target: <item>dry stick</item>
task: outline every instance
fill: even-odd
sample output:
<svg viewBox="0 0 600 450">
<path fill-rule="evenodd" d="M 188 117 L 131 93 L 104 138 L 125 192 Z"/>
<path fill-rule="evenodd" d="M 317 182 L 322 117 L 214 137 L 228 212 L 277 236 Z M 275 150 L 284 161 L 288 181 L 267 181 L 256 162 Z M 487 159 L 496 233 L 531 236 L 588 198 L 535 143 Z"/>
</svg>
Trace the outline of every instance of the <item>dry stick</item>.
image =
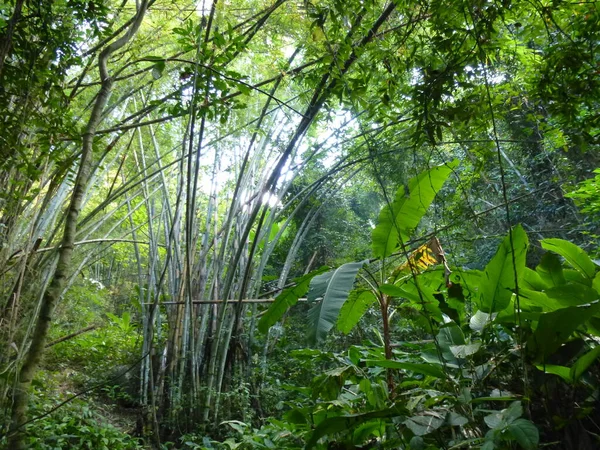
<svg viewBox="0 0 600 450">
<path fill-rule="evenodd" d="M 11 434 L 8 441 L 8 447 L 17 450 L 26 450 L 25 437 L 22 426 L 26 423 L 27 409 L 31 383 L 37 371 L 44 349 L 47 335 L 55 305 L 59 299 L 65 285 L 71 262 L 77 228 L 77 222 L 83 202 L 93 161 L 93 143 L 98 125 L 112 89 L 112 80 L 108 72 L 107 65 L 108 58 L 116 51 L 124 46 L 136 33 L 140 26 L 146 11 L 148 0 L 144 0 L 140 5 L 134 21 L 126 33 L 116 41 L 106 47 L 99 56 L 99 65 L 100 75 L 103 83 L 94 105 L 90 118 L 83 136 L 83 140 L 80 164 L 65 222 L 62 242 L 59 251 L 58 262 L 50 284 L 44 293 L 31 342 L 17 381 L 14 392 L 10 430 Z"/>
<path fill-rule="evenodd" d="M 194 300 L 190 303 L 199 305 L 208 304 L 221 304 L 234 305 L 240 301 L 238 300 L 234 301 L 218 300 Z M 276 298 L 272 298 L 264 299 L 256 298 L 258 299 L 243 299 L 240 303 L 249 303 L 253 304 L 272 303 L 276 301 Z M 182 305 L 187 303 L 184 301 L 167 301 L 165 302 L 161 302 L 160 305 Z M 301 302 L 306 302 L 308 298 L 299 298 L 298 301 Z M 143 303 L 146 304 L 153 304 L 151 303 Z"/>
<path fill-rule="evenodd" d="M 91 331 L 97 328 L 97 325 L 92 325 L 87 327 L 67 335 L 57 339 L 47 344 L 46 344 L 45 348 L 48 348 L 60 343 L 71 339 L 89 331 Z"/>
</svg>

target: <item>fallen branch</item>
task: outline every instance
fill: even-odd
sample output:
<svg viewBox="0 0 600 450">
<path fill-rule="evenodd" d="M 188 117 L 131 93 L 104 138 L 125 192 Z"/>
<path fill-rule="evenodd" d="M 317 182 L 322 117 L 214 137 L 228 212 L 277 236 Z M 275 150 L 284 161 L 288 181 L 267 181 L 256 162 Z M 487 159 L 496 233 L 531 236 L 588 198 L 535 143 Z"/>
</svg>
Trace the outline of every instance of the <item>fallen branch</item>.
<svg viewBox="0 0 600 450">
<path fill-rule="evenodd" d="M 97 325 L 92 325 L 62 337 L 51 342 L 46 345 L 45 348 L 48 348 L 53 346 L 57 344 L 71 339 L 89 331 L 91 331 L 97 328 Z"/>
</svg>

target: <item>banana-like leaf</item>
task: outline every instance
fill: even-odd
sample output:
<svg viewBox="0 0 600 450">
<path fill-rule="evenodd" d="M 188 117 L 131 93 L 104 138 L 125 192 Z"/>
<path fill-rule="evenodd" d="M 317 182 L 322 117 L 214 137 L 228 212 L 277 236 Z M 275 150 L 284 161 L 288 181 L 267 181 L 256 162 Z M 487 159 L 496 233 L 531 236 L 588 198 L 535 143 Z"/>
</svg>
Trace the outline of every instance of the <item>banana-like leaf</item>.
<svg viewBox="0 0 600 450">
<path fill-rule="evenodd" d="M 370 305 L 375 302 L 377 298 L 373 292 L 369 290 L 357 290 L 350 293 L 347 300 L 343 305 L 340 311 L 337 323 L 337 329 L 347 335 L 356 325 L 367 310 Z"/>
<path fill-rule="evenodd" d="M 338 315 L 342 306 L 347 299 L 358 272 L 368 260 L 359 262 L 347 263 L 332 271 L 317 276 L 311 281 L 308 293 L 308 301 L 313 304 L 308 314 L 309 326 L 309 330 L 308 339 L 310 343 L 315 343 L 323 339 L 337 321 Z"/>
<path fill-rule="evenodd" d="M 522 277 L 525 271 L 525 263 L 528 244 L 528 238 L 522 227 L 519 225 L 512 229 L 512 243 L 510 234 L 505 237 L 491 261 L 486 265 L 480 286 L 480 308 L 483 312 L 490 313 L 498 312 L 503 310 L 509 305 L 511 297 L 516 286 L 515 271 L 518 279 Z"/>
<path fill-rule="evenodd" d="M 269 308 L 261 318 L 257 326 L 261 332 L 266 333 L 270 327 L 277 323 L 289 308 L 297 303 L 298 299 L 306 294 L 309 289 L 310 282 L 315 277 L 330 269 L 327 267 L 322 267 L 295 280 L 295 285 L 282 291 L 276 298 Z"/>
<path fill-rule="evenodd" d="M 454 167 L 458 166 L 458 160 L 448 163 L 426 171 L 411 179 L 408 184 L 407 189 L 403 186 L 399 188 L 394 199 L 390 204 L 383 207 L 380 213 L 378 223 L 372 234 L 372 244 L 374 256 L 380 258 L 384 258 L 392 254 L 398 246 L 400 239 L 407 241 L 411 233 L 417 226 L 438 192 L 448 177 Z"/>
</svg>

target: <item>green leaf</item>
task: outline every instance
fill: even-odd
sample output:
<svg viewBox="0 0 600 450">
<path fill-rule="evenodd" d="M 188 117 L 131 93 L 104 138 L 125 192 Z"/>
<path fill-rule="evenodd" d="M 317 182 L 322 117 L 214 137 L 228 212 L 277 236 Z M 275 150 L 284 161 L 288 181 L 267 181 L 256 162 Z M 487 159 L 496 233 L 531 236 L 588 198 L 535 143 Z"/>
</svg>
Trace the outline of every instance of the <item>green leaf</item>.
<svg viewBox="0 0 600 450">
<path fill-rule="evenodd" d="M 534 367 L 543 372 L 559 376 L 567 383 L 572 383 L 572 379 L 570 369 L 564 366 L 548 364 L 544 365 L 539 364 Z"/>
<path fill-rule="evenodd" d="M 409 446 L 410 450 L 424 450 L 425 448 L 425 443 L 422 437 L 418 436 L 413 436 L 409 442 Z"/>
<path fill-rule="evenodd" d="M 496 315 L 494 314 L 489 314 L 479 310 L 470 318 L 469 325 L 472 331 L 481 332 L 488 324 L 492 323 Z"/>
<path fill-rule="evenodd" d="M 308 294 L 308 300 L 314 304 L 309 311 L 308 315 L 309 325 L 309 332 L 308 337 L 310 342 L 315 343 L 321 341 L 333 326 L 337 320 L 339 312 L 344 303 L 347 299 L 349 293 L 353 286 L 357 273 L 367 261 L 363 261 L 344 264 L 335 270 L 315 277 L 311 282 Z"/>
<path fill-rule="evenodd" d="M 157 79 L 161 78 L 165 68 L 165 62 L 166 61 L 162 60 L 155 63 L 152 68 L 152 75 L 154 79 Z"/>
<path fill-rule="evenodd" d="M 545 289 L 549 286 L 543 281 L 538 272 L 526 267 L 523 273 L 523 279 L 520 287 L 532 290 L 536 290 L 540 291 Z"/>
<path fill-rule="evenodd" d="M 399 407 L 393 407 L 382 410 L 365 413 L 333 417 L 323 420 L 315 429 L 306 444 L 305 449 L 311 449 L 316 446 L 319 439 L 324 436 L 345 431 L 349 431 L 354 429 L 358 426 L 374 419 L 379 419 L 396 417 L 401 415 L 405 412 Z"/>
<path fill-rule="evenodd" d="M 258 328 L 261 332 L 266 333 L 270 327 L 277 323 L 289 308 L 297 303 L 298 299 L 306 294 L 309 288 L 309 285 L 312 279 L 328 270 L 328 267 L 323 267 L 295 280 L 296 285 L 282 291 L 276 298 L 269 308 L 261 318 L 258 324 Z"/>
<path fill-rule="evenodd" d="M 583 374 L 589 367 L 600 355 L 600 346 L 596 347 L 579 358 L 574 365 L 570 368 L 570 375 L 571 379 L 575 382 L 579 380 Z"/>
<path fill-rule="evenodd" d="M 596 292 L 600 294 L 600 272 L 598 272 L 594 278 L 593 283 L 592 281 L 592 286 L 595 290 Z"/>
<path fill-rule="evenodd" d="M 561 262 L 557 255 L 553 253 L 545 253 L 542 257 L 540 264 L 536 267 L 536 271 L 539 275 L 542 281 L 549 287 L 553 287 L 562 285 L 566 283 L 563 272 Z"/>
<path fill-rule="evenodd" d="M 432 364 L 413 363 L 390 360 L 366 360 L 367 366 L 371 367 L 371 366 L 405 370 L 413 371 L 414 372 L 432 376 L 436 378 L 444 378 L 445 374 L 443 370 L 440 366 Z"/>
<path fill-rule="evenodd" d="M 560 239 L 543 239 L 541 242 L 542 247 L 547 250 L 554 252 L 564 257 L 567 262 L 582 275 L 591 280 L 594 278 L 595 272 L 595 266 L 593 262 L 586 252 L 576 245 L 568 241 Z"/>
<path fill-rule="evenodd" d="M 467 418 L 461 415 L 454 412 L 449 412 L 446 418 L 446 423 L 451 426 L 463 426 L 467 424 L 469 422 Z"/>
<path fill-rule="evenodd" d="M 454 167 L 458 166 L 458 160 L 451 162 L 424 172 L 409 180 L 407 192 L 402 185 L 398 190 L 393 201 L 389 205 L 385 205 L 380 212 L 377 225 L 372 234 L 372 241 L 373 253 L 376 258 L 384 258 L 392 254 L 398 246 L 400 239 L 406 242 L 412 232 L 417 226 L 438 192 L 448 177 Z"/>
<path fill-rule="evenodd" d="M 566 342 L 574 331 L 600 311 L 600 301 L 596 301 L 592 303 L 559 309 L 553 312 L 547 313 L 541 315 L 536 329 L 534 333 L 530 338 L 528 342 L 528 347 L 536 356 L 536 360 L 541 362 L 545 361 L 565 342 Z"/>
<path fill-rule="evenodd" d="M 480 342 L 477 343 L 461 345 L 453 345 L 449 346 L 450 350 L 455 357 L 463 359 L 476 353 L 477 353 L 481 346 Z"/>
<path fill-rule="evenodd" d="M 445 362 L 453 365 L 458 366 L 458 362 L 451 349 L 452 346 L 460 346 L 466 344 L 463 332 L 458 325 L 452 323 L 440 328 L 437 338 L 437 342 L 444 358 Z"/>
<path fill-rule="evenodd" d="M 518 419 L 508 425 L 507 430 L 518 443 L 523 448 L 527 450 L 537 448 L 539 441 L 539 433 L 537 428 L 531 421 L 524 419 Z"/>
<path fill-rule="evenodd" d="M 430 414 L 414 416 L 409 418 L 403 422 L 416 436 L 423 436 L 428 434 L 434 431 L 439 428 L 444 424 L 445 420 L 439 414 L 434 412 L 430 412 Z"/>
<path fill-rule="evenodd" d="M 480 308 L 483 312 L 490 313 L 498 312 L 504 310 L 509 304 L 515 288 L 515 266 L 518 279 L 524 274 L 526 256 L 528 245 L 528 239 L 526 234 L 522 227 L 519 225 L 512 230 L 512 233 L 505 237 L 491 261 L 486 265 L 480 286 Z M 514 247 L 514 255 L 512 250 Z"/>
<path fill-rule="evenodd" d="M 379 287 L 380 292 L 389 296 L 402 298 L 406 297 L 406 293 L 403 289 L 398 286 L 391 284 L 381 284 Z"/>
<path fill-rule="evenodd" d="M 337 325 L 338 330 L 346 334 L 348 334 L 356 325 L 367 310 L 369 306 L 377 300 L 377 298 L 373 292 L 369 290 L 355 290 L 350 293 L 347 300 L 342 307 L 339 314 Z"/>
</svg>

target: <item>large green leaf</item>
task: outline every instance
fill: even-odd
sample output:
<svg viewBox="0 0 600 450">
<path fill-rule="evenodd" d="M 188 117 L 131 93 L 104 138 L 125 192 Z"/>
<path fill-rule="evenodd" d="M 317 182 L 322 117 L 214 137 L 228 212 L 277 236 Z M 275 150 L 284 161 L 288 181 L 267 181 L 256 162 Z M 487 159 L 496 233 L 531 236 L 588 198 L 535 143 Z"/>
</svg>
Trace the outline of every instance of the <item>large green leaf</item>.
<svg viewBox="0 0 600 450">
<path fill-rule="evenodd" d="M 269 308 L 261 318 L 257 326 L 261 332 L 266 333 L 270 327 L 277 323 L 289 308 L 297 303 L 298 299 L 306 294 L 309 288 L 310 281 L 315 277 L 327 271 L 328 267 L 323 267 L 295 280 L 295 285 L 282 291 L 276 298 Z"/>
<path fill-rule="evenodd" d="M 571 368 L 570 371 L 570 375 L 573 381 L 577 382 L 589 367 L 600 355 L 600 346 L 596 347 L 579 358 Z"/>
<path fill-rule="evenodd" d="M 368 367 L 372 367 L 371 366 L 405 370 L 411 371 L 422 374 L 432 376 L 436 378 L 444 378 L 445 374 L 442 368 L 438 365 L 426 363 L 414 363 L 389 360 L 373 360 L 369 359 L 365 361 Z"/>
<path fill-rule="evenodd" d="M 337 323 L 338 330 L 346 334 L 350 332 L 359 321 L 371 304 L 375 302 L 377 298 L 373 292 L 369 290 L 355 290 L 350 293 L 347 300 L 343 305 L 340 311 Z"/>
<path fill-rule="evenodd" d="M 524 273 L 526 256 L 528 245 L 528 239 L 526 234 L 522 227 L 519 225 L 514 227 L 511 233 L 504 238 L 492 260 L 486 265 L 479 289 L 480 294 L 479 301 L 481 310 L 487 313 L 502 311 L 509 305 L 511 297 L 516 286 L 516 282 Z M 516 267 L 517 280 L 515 280 L 515 265 Z"/>
<path fill-rule="evenodd" d="M 383 258 L 389 256 L 397 249 L 400 239 L 406 243 L 411 233 L 417 226 L 438 192 L 453 169 L 459 162 L 455 160 L 446 164 L 426 171 L 411 179 L 408 184 L 407 191 L 402 185 L 398 190 L 392 203 L 384 206 L 379 215 L 378 223 L 372 234 L 372 242 L 374 257 Z"/>
<path fill-rule="evenodd" d="M 538 364 L 534 367 L 543 372 L 559 376 L 567 383 L 572 383 L 572 379 L 569 367 L 559 365 L 543 364 Z"/>
<path fill-rule="evenodd" d="M 564 257 L 567 262 L 583 276 L 590 280 L 594 279 L 595 271 L 595 266 L 593 262 L 586 252 L 576 245 L 568 241 L 560 239 L 543 239 L 541 242 L 542 247 L 547 250 L 554 252 Z"/>
<path fill-rule="evenodd" d="M 424 436 L 434 431 L 442 426 L 445 421 L 445 417 L 434 411 L 426 411 L 423 415 L 419 415 L 408 418 L 403 423 L 417 436 Z"/>
<path fill-rule="evenodd" d="M 336 322 L 341 308 L 348 297 L 349 293 L 353 286 L 357 273 L 368 260 L 344 264 L 335 270 L 327 273 L 316 276 L 311 282 L 308 294 L 308 301 L 314 304 L 308 312 L 309 326 L 309 332 L 308 337 L 310 342 L 314 343 L 323 339 Z"/>
<path fill-rule="evenodd" d="M 538 325 L 533 335 L 529 340 L 528 345 L 529 350 L 534 353 L 536 360 L 542 362 L 547 360 L 562 344 L 566 342 L 575 330 L 600 311 L 600 301 L 596 301 L 588 304 L 573 306 L 561 309 L 548 313 L 542 314 L 539 319 Z"/>
<path fill-rule="evenodd" d="M 549 287 L 564 285 L 566 281 L 563 272 L 561 262 L 556 254 L 548 252 L 544 254 L 539 265 L 536 267 L 536 271 L 545 284 Z"/>
<path fill-rule="evenodd" d="M 347 415 L 328 418 L 322 421 L 315 429 L 306 444 L 305 449 L 311 449 L 317 445 L 318 440 L 324 436 L 346 431 L 350 431 L 362 424 L 375 419 L 382 419 L 395 417 L 403 415 L 405 412 L 401 407 L 393 407 L 382 410 L 359 414 Z"/>
<path fill-rule="evenodd" d="M 524 419 L 518 419 L 508 425 L 507 430 L 523 449 L 528 450 L 532 450 L 538 447 L 539 439 L 539 433 L 537 428 L 531 421 Z"/>
</svg>

